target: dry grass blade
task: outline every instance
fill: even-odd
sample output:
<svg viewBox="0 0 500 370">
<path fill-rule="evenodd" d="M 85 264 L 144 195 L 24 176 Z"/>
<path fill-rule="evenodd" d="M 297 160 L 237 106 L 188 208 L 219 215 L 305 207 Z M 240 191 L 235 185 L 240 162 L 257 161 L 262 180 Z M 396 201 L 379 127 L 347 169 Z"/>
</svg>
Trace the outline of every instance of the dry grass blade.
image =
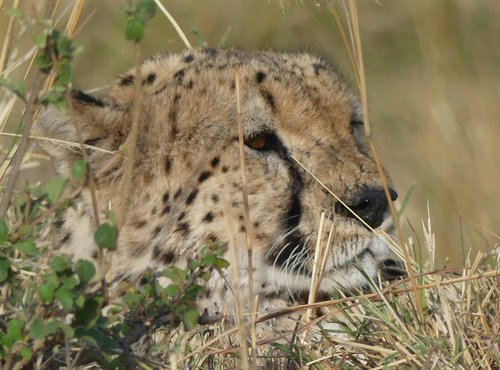
<svg viewBox="0 0 500 370">
<path fill-rule="evenodd" d="M 2 50 L 0 56 L 0 75 L 3 74 L 6 67 L 7 61 L 12 40 L 12 31 L 14 26 L 14 22 L 15 16 L 9 17 L 9 21 L 4 39 L 4 44 L 3 42 Z M 17 9 L 19 6 L 19 0 L 14 0 L 14 3 L 12 4 L 12 8 Z"/>
<path fill-rule="evenodd" d="M 139 129 L 143 98 L 142 81 L 142 48 L 141 43 L 136 41 L 134 45 L 135 75 L 134 82 L 134 102 L 132 110 L 132 122 L 130 132 L 124 144 L 124 148 L 125 154 L 128 158 L 124 168 L 124 173 L 121 191 L 122 204 L 121 204 L 117 214 L 117 226 L 119 230 L 125 221 L 125 216 L 128 208 L 132 201 L 133 178 L 135 165 L 137 141 L 139 133 Z"/>
<path fill-rule="evenodd" d="M 254 293 L 253 270 L 253 227 L 250 219 L 247 182 L 245 163 L 244 138 L 244 130 L 242 121 L 241 102 L 240 77 L 239 68 L 236 68 L 235 75 L 236 105 L 237 111 L 239 150 L 240 169 L 242 181 L 243 211 L 246 237 L 247 257 L 248 285 L 248 298 L 250 311 L 251 333 L 251 344 L 252 354 L 255 364 L 256 346 L 255 319 L 256 311 Z"/>
<path fill-rule="evenodd" d="M 402 249 L 405 262 L 410 279 L 414 288 L 414 297 L 420 320 L 424 319 L 422 304 L 416 290 L 416 282 L 414 278 L 413 268 L 408 249 L 406 245 L 396 212 L 389 190 L 388 183 L 377 153 L 371 134 L 371 128 L 370 119 L 368 111 L 367 86 L 364 72 L 363 49 L 362 51 L 358 14 L 356 0 L 348 0 L 347 7 L 345 7 L 346 17 L 348 21 L 348 27 L 351 37 L 351 45 L 347 44 L 345 46 L 350 51 L 351 59 L 354 63 L 353 68 L 355 72 L 361 101 L 363 118 L 366 133 L 372 154 L 378 170 L 389 206 L 390 211 Z M 330 7 L 338 23 L 340 18 L 335 10 L 334 6 Z M 342 30 L 344 29 L 340 22 L 337 27 Z M 346 42 L 345 32 L 342 31 L 344 40 Z M 343 1 L 344 6 L 347 4 Z"/>
<path fill-rule="evenodd" d="M 168 20 L 172 25 L 187 48 L 191 49 L 192 47 L 184 32 L 182 30 L 178 24 L 175 19 L 167 10 L 163 5 L 160 0 L 154 0 L 157 5 L 165 16 L 166 16 Z"/>
<path fill-rule="evenodd" d="M 0 217 L 4 217 L 7 211 L 16 182 L 19 174 L 19 170 L 25 153 L 28 147 L 30 134 L 37 108 L 36 102 L 38 98 L 38 94 L 43 86 L 44 79 L 41 73 L 36 73 L 35 76 L 31 93 L 26 106 L 26 113 L 24 119 L 25 123 L 20 143 L 16 150 L 11 163 L 11 170 L 7 181 L 2 199 L 0 202 Z"/>
<path fill-rule="evenodd" d="M 242 364 L 242 368 L 246 370 L 250 369 L 249 365 L 248 352 L 246 346 L 247 331 L 244 319 L 244 306 L 243 295 L 241 289 L 241 283 L 239 274 L 238 249 L 237 243 L 235 239 L 235 230 L 232 221 L 231 210 L 226 200 L 224 200 L 224 220 L 228 236 L 229 244 L 228 242 L 229 249 L 231 270 L 232 272 L 231 279 L 232 289 L 236 303 L 236 323 L 240 345 L 240 352 Z"/>
</svg>

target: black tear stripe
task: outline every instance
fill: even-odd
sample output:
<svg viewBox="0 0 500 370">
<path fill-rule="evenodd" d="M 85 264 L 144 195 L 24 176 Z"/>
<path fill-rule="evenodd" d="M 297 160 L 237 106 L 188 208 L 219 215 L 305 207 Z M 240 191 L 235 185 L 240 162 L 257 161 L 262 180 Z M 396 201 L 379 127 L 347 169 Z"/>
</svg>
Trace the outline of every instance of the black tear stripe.
<svg viewBox="0 0 500 370">
<path fill-rule="evenodd" d="M 97 99 L 90 95 L 86 94 L 80 90 L 72 90 L 71 93 L 71 97 L 75 100 L 76 100 L 82 104 L 100 107 L 104 107 L 105 106 L 104 102 L 98 99 Z"/>
<path fill-rule="evenodd" d="M 300 196 L 303 186 L 303 181 L 302 177 L 289 154 L 288 150 L 275 134 L 270 136 L 270 149 L 277 153 L 282 160 L 286 163 L 292 179 L 290 186 L 292 195 L 289 201 L 288 209 L 285 216 L 286 230 L 292 230 L 296 229 L 300 222 L 302 209 L 300 202 Z M 304 274 L 310 273 L 305 268 L 304 264 L 310 255 L 306 252 L 306 243 L 305 239 L 297 229 L 285 237 L 285 238 L 272 254 L 268 257 L 267 262 L 271 265 L 275 264 L 283 268 L 287 265 L 293 269 L 291 270 L 298 273 L 302 270 Z M 302 260 L 298 263 L 290 263 L 290 261 L 298 258 Z"/>
</svg>

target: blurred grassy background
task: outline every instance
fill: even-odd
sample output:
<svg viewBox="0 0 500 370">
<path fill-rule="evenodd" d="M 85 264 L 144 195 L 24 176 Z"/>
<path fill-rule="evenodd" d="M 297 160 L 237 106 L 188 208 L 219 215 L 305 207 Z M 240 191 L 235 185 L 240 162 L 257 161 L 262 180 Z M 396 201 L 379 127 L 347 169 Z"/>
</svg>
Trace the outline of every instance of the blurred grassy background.
<svg viewBox="0 0 500 370">
<path fill-rule="evenodd" d="M 392 176 L 401 198 L 415 185 L 415 190 L 403 219 L 406 236 L 414 235 L 414 240 L 422 242 L 421 223 L 427 216 L 427 203 L 430 209 L 433 230 L 436 234 L 438 266 L 445 264 L 445 255 L 450 257 L 449 265 L 462 265 L 462 248 L 485 251 L 500 240 L 491 233 L 500 234 L 499 188 L 500 189 L 500 50 L 498 42 L 500 31 L 500 2 L 488 0 L 387 0 L 359 2 L 360 23 L 375 139 L 384 164 Z M 163 2 L 187 34 L 193 45 L 200 45 L 200 36 L 211 46 L 234 46 L 242 48 L 268 48 L 276 50 L 304 50 L 321 55 L 338 65 L 354 87 L 353 74 L 334 19 L 324 1 L 289 0 L 283 4 L 277 0 L 184 0 Z M 76 36 L 76 43 L 85 47 L 74 63 L 74 88 L 90 89 L 110 83 L 116 75 L 132 64 L 132 47 L 123 37 L 125 17 L 118 9 L 124 2 L 88 0 L 84 12 L 83 27 Z M 159 12 L 148 29 L 145 44 L 145 55 L 181 50 L 184 46 L 164 16 Z M 6 17 L 2 15 L 0 31 L 4 33 Z"/>
</svg>

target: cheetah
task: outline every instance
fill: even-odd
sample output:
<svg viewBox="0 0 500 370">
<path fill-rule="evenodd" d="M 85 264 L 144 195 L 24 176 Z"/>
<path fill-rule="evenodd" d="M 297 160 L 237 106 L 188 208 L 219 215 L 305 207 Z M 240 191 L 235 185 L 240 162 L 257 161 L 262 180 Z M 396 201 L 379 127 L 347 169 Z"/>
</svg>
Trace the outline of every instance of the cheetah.
<svg viewBox="0 0 500 370">
<path fill-rule="evenodd" d="M 228 241 L 235 241 L 241 288 L 245 292 L 248 284 L 246 237 L 238 136 L 238 121 L 240 117 L 244 132 L 244 150 L 253 254 L 253 289 L 259 300 L 258 312 L 292 304 L 309 292 L 316 242 L 327 243 L 328 232 L 318 236 L 318 226 L 323 212 L 326 230 L 333 229 L 319 295 L 326 296 L 333 290 L 350 291 L 366 286 L 369 278 L 376 280 L 384 266 L 396 266 L 400 263 L 385 240 L 372 230 L 384 230 L 390 236 L 394 229 L 388 210 L 388 202 L 365 136 L 360 103 L 332 67 L 321 58 L 305 53 L 252 52 L 233 49 L 222 50 L 208 48 L 152 57 L 142 63 L 143 102 L 133 179 L 134 194 L 118 238 L 111 269 L 114 279 L 134 279 L 146 270 L 159 271 L 172 264 L 184 268 L 208 242 L 222 245 L 229 261 Z M 88 163 L 96 181 L 96 198 L 100 213 L 121 206 L 120 191 L 126 158 L 105 151 L 118 151 L 130 133 L 134 96 L 135 69 L 122 74 L 104 96 L 96 97 L 77 91 L 71 92 L 69 115 L 50 108 L 43 112 L 36 123 L 37 135 L 77 142 L 81 140 L 92 147 L 88 152 Z M 78 258 L 94 260 L 98 252 L 93 237 L 95 226 L 90 191 L 82 191 L 75 207 L 69 208 L 58 223 L 58 244 L 61 250 Z M 219 316 L 230 301 L 232 276 L 228 268 L 224 276 L 213 274 L 207 285 L 207 295 L 198 303 L 200 311 Z M 44 140 L 40 143 L 53 160 L 60 175 L 69 178 L 72 162 L 82 158 L 82 153 Z M 241 115 L 237 115 L 235 70 L 239 70 Z M 330 194 L 340 198 L 357 216 Z M 395 201 L 397 193 L 391 187 L 390 194 Z"/>
</svg>

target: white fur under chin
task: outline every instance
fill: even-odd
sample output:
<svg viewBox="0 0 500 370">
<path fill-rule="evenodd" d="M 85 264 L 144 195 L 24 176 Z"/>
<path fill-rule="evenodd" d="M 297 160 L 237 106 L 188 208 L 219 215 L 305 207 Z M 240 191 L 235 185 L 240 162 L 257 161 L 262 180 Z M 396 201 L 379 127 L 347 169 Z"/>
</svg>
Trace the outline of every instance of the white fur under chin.
<svg viewBox="0 0 500 370">
<path fill-rule="evenodd" d="M 334 255 L 329 257 L 329 261 L 321 283 L 318 292 L 328 294 L 336 290 L 340 290 L 347 291 L 359 288 L 371 283 L 370 279 L 375 279 L 377 274 L 380 263 L 385 260 L 393 258 L 393 254 L 387 242 L 375 234 L 373 234 L 372 238 L 359 241 L 357 245 L 352 245 L 350 249 L 354 252 L 349 256 L 344 256 L 340 258 Z M 277 266 L 270 266 L 266 268 L 266 280 L 270 283 L 266 291 L 267 293 L 287 291 L 292 298 L 297 295 L 305 291 L 309 291 L 311 287 L 311 277 L 300 273 L 289 272 L 284 269 Z M 358 260 L 358 255 L 364 250 L 368 250 L 372 253 L 363 253 Z M 336 267 L 334 261 L 338 262 L 340 259 L 342 266 Z M 331 249 L 335 252 L 335 246 Z"/>
</svg>

